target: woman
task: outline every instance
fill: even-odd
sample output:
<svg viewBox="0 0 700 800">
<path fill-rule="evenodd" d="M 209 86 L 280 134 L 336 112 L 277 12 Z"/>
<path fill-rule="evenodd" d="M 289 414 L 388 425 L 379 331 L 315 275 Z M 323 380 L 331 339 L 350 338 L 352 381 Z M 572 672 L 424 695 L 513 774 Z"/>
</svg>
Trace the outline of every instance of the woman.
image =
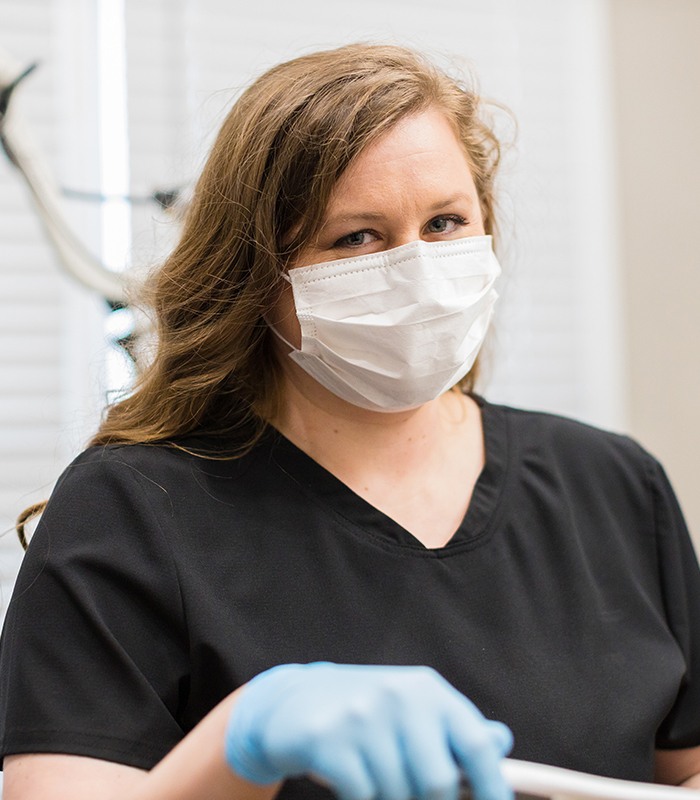
<svg viewBox="0 0 700 800">
<path fill-rule="evenodd" d="M 559 418 L 496 407 L 473 395 L 474 362 L 491 317 L 498 266 L 491 250 L 498 143 L 480 115 L 479 99 L 409 50 L 360 45 L 307 56 L 271 69 L 244 94 L 229 114 L 198 184 L 180 243 L 152 282 L 159 348 L 133 394 L 111 408 L 91 447 L 62 475 L 30 547 L 9 612 L 2 647 L 3 744 L 6 800 L 45 798 L 249 798 L 329 796 L 326 785 L 345 798 L 454 798 L 463 772 L 479 800 L 509 797 L 497 765 L 515 737 L 515 756 L 613 776 L 681 784 L 700 772 L 700 681 L 698 667 L 700 580 L 680 511 L 659 465 L 632 441 Z"/>
</svg>

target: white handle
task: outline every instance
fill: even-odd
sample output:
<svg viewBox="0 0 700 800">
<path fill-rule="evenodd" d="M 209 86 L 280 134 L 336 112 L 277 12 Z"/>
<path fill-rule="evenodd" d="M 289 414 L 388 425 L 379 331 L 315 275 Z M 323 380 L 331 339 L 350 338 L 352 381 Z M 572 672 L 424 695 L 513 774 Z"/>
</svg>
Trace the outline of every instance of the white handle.
<svg viewBox="0 0 700 800">
<path fill-rule="evenodd" d="M 558 767 L 513 759 L 504 759 L 502 767 L 503 775 L 515 792 L 555 800 L 700 800 L 700 790 L 609 778 Z"/>
</svg>

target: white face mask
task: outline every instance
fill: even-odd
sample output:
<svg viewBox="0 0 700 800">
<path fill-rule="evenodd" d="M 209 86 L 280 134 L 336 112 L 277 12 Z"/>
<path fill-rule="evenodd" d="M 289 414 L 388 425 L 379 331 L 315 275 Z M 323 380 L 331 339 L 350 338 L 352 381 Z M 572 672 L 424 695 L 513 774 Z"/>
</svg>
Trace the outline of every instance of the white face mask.
<svg viewBox="0 0 700 800">
<path fill-rule="evenodd" d="M 493 286 L 501 271 L 491 247 L 491 236 L 478 236 L 438 242 L 416 241 L 390 250 L 291 269 L 287 279 L 292 285 L 295 307 L 301 329 L 301 349 L 296 349 L 275 331 L 292 350 L 288 355 L 305 371 L 332 393 L 359 407 L 380 411 L 395 411 L 417 407 L 436 398 L 460 381 L 470 370 L 485 338 L 497 295 Z"/>
</svg>

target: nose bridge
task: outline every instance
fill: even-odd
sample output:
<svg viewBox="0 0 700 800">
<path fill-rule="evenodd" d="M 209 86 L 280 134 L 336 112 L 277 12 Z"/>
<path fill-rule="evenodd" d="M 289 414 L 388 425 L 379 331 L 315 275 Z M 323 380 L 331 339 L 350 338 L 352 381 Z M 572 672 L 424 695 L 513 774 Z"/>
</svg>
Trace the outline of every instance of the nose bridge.
<svg viewBox="0 0 700 800">
<path fill-rule="evenodd" d="M 414 242 L 420 239 L 420 232 L 405 232 L 390 241 L 390 245 L 391 249 Z"/>
<path fill-rule="evenodd" d="M 418 240 L 422 238 L 421 233 L 422 223 L 417 214 L 405 213 L 398 214 L 389 238 L 389 245 L 392 249 Z"/>
</svg>

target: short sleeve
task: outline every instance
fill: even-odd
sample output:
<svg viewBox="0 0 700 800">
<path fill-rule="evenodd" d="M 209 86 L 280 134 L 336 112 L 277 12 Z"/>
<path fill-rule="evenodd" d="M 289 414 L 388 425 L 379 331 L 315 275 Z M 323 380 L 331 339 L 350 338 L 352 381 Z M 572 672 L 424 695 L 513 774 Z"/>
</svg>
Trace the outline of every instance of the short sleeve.
<svg viewBox="0 0 700 800">
<path fill-rule="evenodd" d="M 660 750 L 700 746 L 700 574 L 697 557 L 675 494 L 662 467 L 654 460 L 649 470 L 655 505 L 655 517 L 660 577 L 667 621 L 685 660 L 686 670 L 673 707 L 657 731 L 656 745 Z"/>
<path fill-rule="evenodd" d="M 168 546 L 167 527 L 173 520 L 167 492 L 120 456 L 126 448 L 91 449 L 81 456 L 61 476 L 24 559 L 7 615 L 0 646 L 0 754 L 47 752 L 85 755 L 144 768 L 151 768 L 185 735 L 177 719 L 188 687 L 188 654 L 177 572 Z"/>
</svg>

